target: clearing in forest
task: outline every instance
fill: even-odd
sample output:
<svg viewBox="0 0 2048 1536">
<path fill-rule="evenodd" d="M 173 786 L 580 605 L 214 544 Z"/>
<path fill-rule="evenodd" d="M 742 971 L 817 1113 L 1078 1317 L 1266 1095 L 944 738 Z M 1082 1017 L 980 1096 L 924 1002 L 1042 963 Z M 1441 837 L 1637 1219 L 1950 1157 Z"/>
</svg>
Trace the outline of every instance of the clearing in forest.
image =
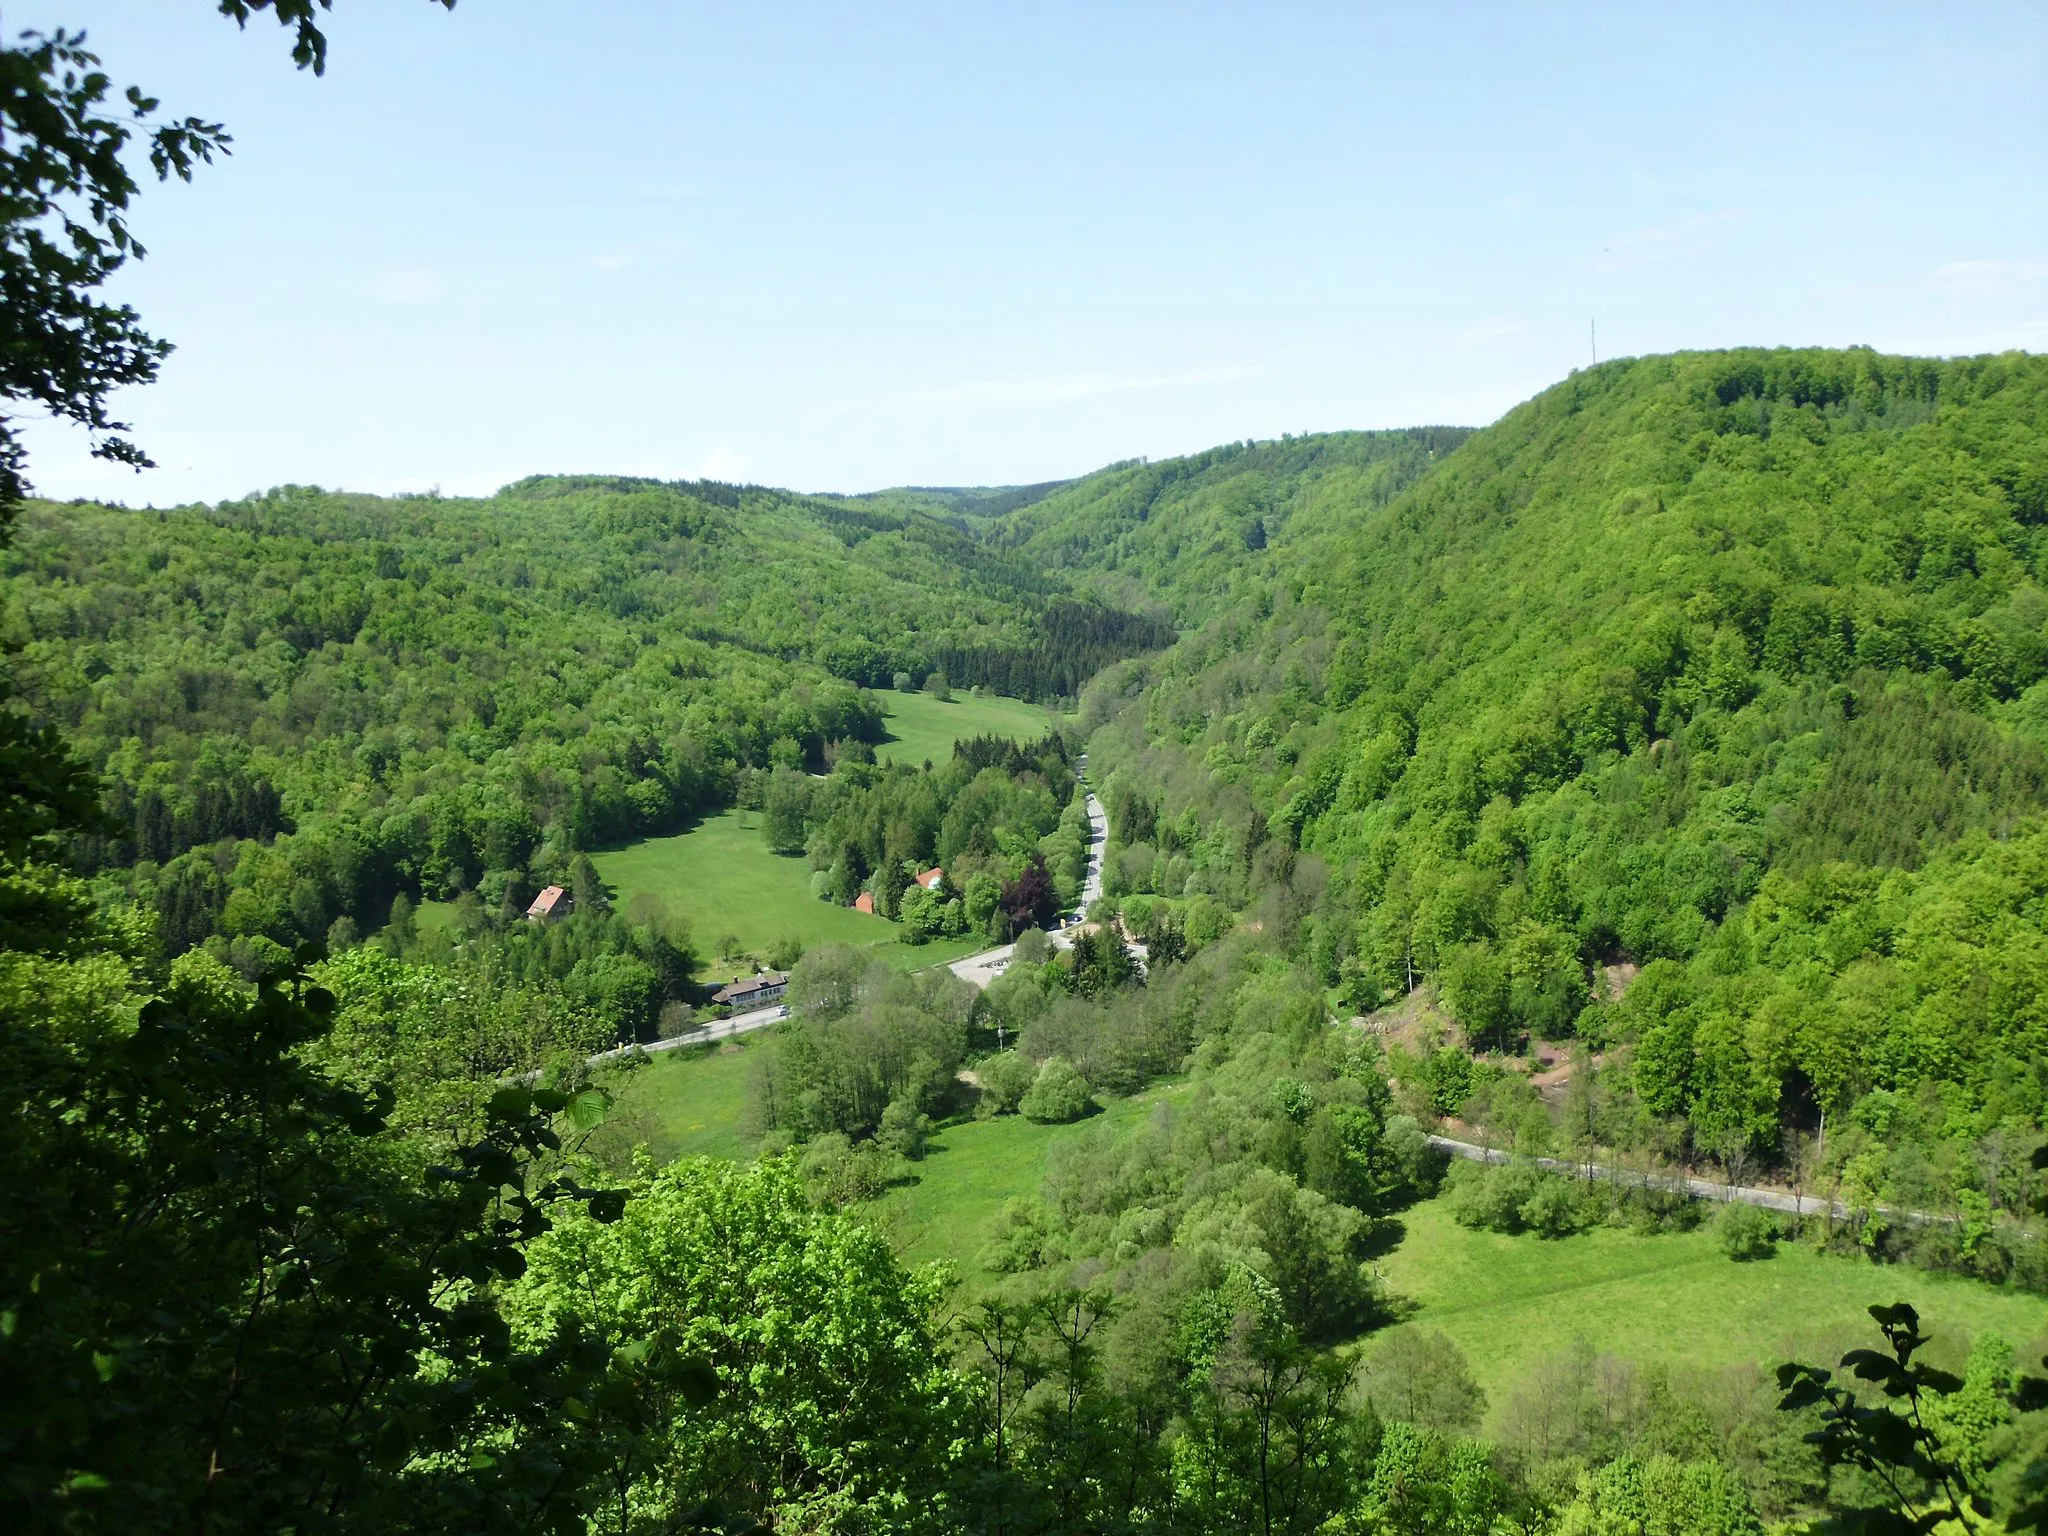
<svg viewBox="0 0 2048 1536">
<path fill-rule="evenodd" d="M 640 841 L 626 848 L 592 855 L 600 876 L 614 891 L 613 901 L 622 908 L 642 892 L 654 894 L 674 913 L 688 920 L 705 975 L 717 976 L 735 963 L 719 959 L 723 940 L 735 938 L 743 952 L 763 958 L 773 945 L 793 940 L 807 947 L 823 943 L 910 948 L 896 944 L 897 926 L 881 918 L 815 899 L 810 888 L 811 871 L 805 858 L 772 853 L 764 841 L 757 812 L 729 809 L 705 819 L 686 833 Z"/>
<path fill-rule="evenodd" d="M 1006 697 L 958 695 L 944 702 L 929 694 L 877 693 L 886 715 L 889 738 L 875 748 L 878 761 L 898 761 L 914 765 L 928 760 L 938 765 L 950 758 L 956 741 L 992 734 L 1024 742 L 1041 740 L 1055 719 L 1045 707 Z"/>
<path fill-rule="evenodd" d="M 735 962 L 720 956 L 726 939 L 736 939 L 743 954 L 765 960 L 771 947 L 792 941 L 804 946 L 837 942 L 877 950 L 890 965 L 907 969 L 948 962 L 983 946 L 979 938 L 915 946 L 900 943 L 895 923 L 815 899 L 811 890 L 811 870 L 803 857 L 772 854 L 761 835 L 759 813 L 729 808 L 706 818 L 688 831 L 593 855 L 593 862 L 621 907 L 643 892 L 658 896 L 670 911 L 687 919 L 703 962 L 699 974 L 711 978 L 733 969 Z M 877 757 L 914 763 L 946 761 L 957 740 L 992 734 L 1025 741 L 1041 738 L 1053 719 L 1042 707 L 1003 697 L 959 697 L 947 702 L 925 694 L 883 693 L 890 738 L 877 748 Z"/>
</svg>

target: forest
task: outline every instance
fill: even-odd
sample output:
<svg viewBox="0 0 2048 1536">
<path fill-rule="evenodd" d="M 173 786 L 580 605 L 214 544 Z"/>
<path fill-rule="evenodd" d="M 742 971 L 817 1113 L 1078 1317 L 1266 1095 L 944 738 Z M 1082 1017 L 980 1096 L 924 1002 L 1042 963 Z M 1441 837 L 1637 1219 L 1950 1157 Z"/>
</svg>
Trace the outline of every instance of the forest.
<svg viewBox="0 0 2048 1536">
<path fill-rule="evenodd" d="M 234 501 L 145 509 L 33 499 L 11 414 L 0 423 L 0 1518 L 16 1531 L 1210 1532 L 1606 1536 L 2039 1529 L 2048 1518 L 2048 1378 L 2037 1372 L 2048 1216 L 2048 360 L 2022 354 L 1929 361 L 1853 350 L 1675 353 L 1580 370 L 1486 427 L 1290 436 L 1028 486 L 809 495 L 702 481 L 541 475 L 473 500 L 282 487 Z M 0 207 L 0 395 L 79 424 L 114 462 L 148 462 L 107 411 L 110 390 L 149 383 L 169 349 L 103 287 L 139 251 L 125 223 L 142 168 L 187 179 L 228 149 L 225 129 L 115 89 L 79 36 L 8 42 Z M 774 945 L 788 1015 L 719 1044 L 701 938 L 654 894 L 608 888 L 596 861 L 743 811 L 749 853 L 900 941 Z M 1750 1340 L 1722 1365 L 1596 1351 L 1561 1307 L 1513 1347 L 1420 1298 L 1412 1245 L 1432 1231 L 1505 1268 L 1554 1266 L 1552 1305 L 1598 1238 L 1709 1261 L 1707 1316 L 1653 1321 Z M 890 754 L 891 698 L 961 689 L 1056 706 L 1024 733 L 928 735 L 951 748 Z M 727 1154 L 656 1157 L 641 1106 L 739 1057 Z M 1860 1303 L 1853 1330 L 1761 1335 L 1736 1306 L 1776 1266 Z M 325 67 L 324 4 L 222 5 L 236 23 L 281 22 L 301 68 Z M 1013 1192 L 969 1222 L 971 1184 Z"/>
</svg>

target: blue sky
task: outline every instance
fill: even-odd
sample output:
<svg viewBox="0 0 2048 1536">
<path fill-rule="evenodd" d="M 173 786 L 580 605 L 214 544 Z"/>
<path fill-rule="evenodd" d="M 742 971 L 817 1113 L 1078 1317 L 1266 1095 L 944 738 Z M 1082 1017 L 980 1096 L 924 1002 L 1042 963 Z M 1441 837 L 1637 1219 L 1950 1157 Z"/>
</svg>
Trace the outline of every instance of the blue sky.
<svg viewBox="0 0 2048 1536">
<path fill-rule="evenodd" d="M 85 25 L 118 80 L 144 83 L 173 111 L 224 119 L 238 148 L 191 186 L 150 187 L 135 222 L 151 253 L 118 288 L 178 350 L 158 384 L 118 400 L 161 467 L 140 477 L 89 460 L 74 433 L 33 427 L 31 472 L 43 493 L 171 503 L 299 482 L 377 491 L 481 492 L 530 472 L 594 471 L 739 479 L 818 490 L 1045 480 L 1249 436 L 1431 422 L 1483 423 L 1586 361 L 1595 320 L 1601 357 L 1738 344 L 1857 344 L 1926 354 L 2048 347 L 2048 5 L 2001 5 L 818 5 L 464 0 L 451 15 L 420 0 L 338 0 L 326 78 L 297 73 L 267 18 L 240 35 L 203 0 L 41 0 L 5 11 L 6 26 Z"/>
</svg>

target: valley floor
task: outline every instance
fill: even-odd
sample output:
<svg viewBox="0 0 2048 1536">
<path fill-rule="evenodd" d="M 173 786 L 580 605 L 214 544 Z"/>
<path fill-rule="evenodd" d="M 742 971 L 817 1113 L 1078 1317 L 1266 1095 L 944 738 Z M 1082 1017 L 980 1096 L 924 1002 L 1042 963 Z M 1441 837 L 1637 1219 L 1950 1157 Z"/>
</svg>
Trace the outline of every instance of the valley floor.
<svg viewBox="0 0 2048 1536">
<path fill-rule="evenodd" d="M 1739 1264 L 1723 1255 L 1711 1231 L 1644 1235 L 1606 1227 L 1557 1240 L 1471 1231 L 1452 1221 L 1446 1200 L 1424 1201 L 1396 1218 L 1378 1268 L 1408 1315 L 1397 1325 L 1444 1331 L 1462 1347 L 1496 1411 L 1542 1361 L 1582 1348 L 1683 1374 L 1748 1366 L 1763 1372 L 1786 1358 L 1832 1361 L 1850 1346 L 1868 1344 L 1868 1306 L 1903 1300 L 1920 1309 L 1939 1360 L 1959 1364 L 1973 1334 L 1990 1328 L 2017 1346 L 2020 1360 L 2038 1358 L 2048 1347 L 2048 1306 L 2038 1297 L 1965 1279 L 1820 1253 L 1786 1242 L 1768 1259 Z M 1170 1081 L 1127 1099 L 1109 1100 L 1102 1112 L 1072 1126 L 1036 1125 L 1017 1116 L 945 1125 L 906 1181 L 868 1208 L 908 1263 L 950 1262 L 968 1295 L 1001 1281 L 978 1262 L 992 1222 L 1006 1200 L 1038 1193 L 1051 1152 L 1065 1140 L 1132 1129 L 1159 1106 L 1185 1099 L 1192 1085 Z M 658 1159 L 690 1153 L 744 1157 L 748 1075 L 769 1041 L 753 1040 L 655 1062 L 627 1080 L 613 1134 L 645 1143 Z"/>
</svg>

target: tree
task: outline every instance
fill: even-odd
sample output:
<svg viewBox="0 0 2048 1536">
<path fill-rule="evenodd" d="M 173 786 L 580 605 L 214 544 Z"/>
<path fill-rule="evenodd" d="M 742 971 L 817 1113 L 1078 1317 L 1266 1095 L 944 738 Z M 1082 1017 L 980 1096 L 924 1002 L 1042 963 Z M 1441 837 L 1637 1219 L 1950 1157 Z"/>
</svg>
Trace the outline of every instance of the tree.
<svg viewBox="0 0 2048 1536">
<path fill-rule="evenodd" d="M 568 1317 L 585 1318 L 612 1339 L 640 1341 L 655 1355 L 710 1361 L 720 1390 L 708 1401 L 651 1383 L 647 1452 L 622 1471 L 621 1524 L 629 1512 L 649 1528 L 757 1522 L 779 1528 L 878 1527 L 902 1509 L 943 1510 L 951 1445 L 960 1428 L 955 1382 L 938 1355 L 932 1321 L 941 1294 L 936 1276 L 906 1274 L 881 1235 L 857 1217 L 813 1207 L 787 1160 L 749 1167 L 695 1157 L 665 1168 L 636 1193 L 615 1225 L 569 1219 L 534 1247 L 530 1270 L 511 1298 L 523 1335 L 544 1337 Z"/>
<path fill-rule="evenodd" d="M 142 134 L 149 166 L 158 180 L 190 180 L 195 167 L 227 153 L 231 139 L 222 126 L 193 117 L 148 126 L 160 103 L 132 84 L 122 93 L 127 117 L 107 115 L 110 82 L 80 32 L 26 33 L 0 55 L 0 206 L 0 399 L 77 423 L 89 432 L 94 456 L 143 469 L 152 463 L 109 413 L 110 395 L 121 386 L 152 382 L 171 345 L 143 330 L 132 306 L 107 304 L 95 295 L 128 261 L 146 255 L 128 226 L 129 211 L 140 187 L 126 159 L 132 142 Z M 295 31 L 293 58 L 302 67 L 324 72 L 326 45 L 313 0 L 221 0 L 220 11 L 244 26 L 253 12 L 272 8 L 279 23 Z M 10 522 L 27 488 L 23 447 L 10 423 L 0 415 L 0 529 Z"/>
<path fill-rule="evenodd" d="M 805 846 L 811 797 L 811 781 L 798 769 L 778 766 L 771 773 L 763 797 L 761 826 L 767 843 L 772 851 L 783 854 L 801 853 Z"/>
<path fill-rule="evenodd" d="M 1915 1358 L 1927 1343 L 1915 1309 L 1904 1302 L 1869 1307 L 1887 1348 L 1851 1350 L 1840 1359 L 1839 1369 L 1877 1389 L 1879 1401 L 1866 1402 L 1828 1370 L 1792 1361 L 1778 1366 L 1782 1411 L 1819 1413 L 1819 1427 L 1806 1436 L 1829 1467 L 1851 1466 L 1871 1475 L 1882 1502 L 1846 1512 L 1860 1529 L 1876 1532 L 1930 1532 L 1950 1525 L 1971 1532 L 2001 1514 L 2008 1529 L 2040 1529 L 2048 1517 L 2048 1503 L 2039 1498 L 2048 1464 L 2036 1460 L 2020 1483 L 2020 1499 L 2007 1510 L 1995 1511 L 1986 1477 L 1990 1430 L 2010 1416 L 2013 1398 L 2032 1408 L 2048 1402 L 2048 1382 L 2036 1377 L 2015 1383 L 2004 1345 L 1972 1353 L 1970 1377 L 1959 1378 Z"/>
<path fill-rule="evenodd" d="M 1477 1430 L 1486 1410 L 1486 1394 L 1473 1377 L 1468 1359 L 1455 1342 L 1440 1331 L 1412 1325 L 1393 1332 L 1365 1360 L 1362 1376 L 1364 1394 L 1381 1418 L 1401 1421 L 1441 1433 L 1470 1434 Z"/>
<path fill-rule="evenodd" d="M 1024 1093 L 1017 1107 L 1024 1118 L 1044 1123 L 1065 1123 L 1080 1119 L 1094 1106 L 1087 1082 L 1070 1063 L 1059 1057 L 1050 1057 L 1041 1066 L 1029 1090 Z"/>
<path fill-rule="evenodd" d="M 1012 938 L 1029 928 L 1046 928 L 1058 917 L 1058 898 L 1043 858 L 1034 854 L 1027 868 L 1002 890 L 1000 905 Z"/>
<path fill-rule="evenodd" d="M 585 1188 L 559 1167 L 558 1114 L 587 1129 L 602 1115 L 604 1098 L 508 1087 L 491 1099 L 482 1135 L 420 1181 L 418 1161 L 383 1136 L 392 1095 L 346 1088 L 304 1058 L 329 1027 L 335 1000 L 294 965 L 249 989 L 198 953 L 183 960 L 131 1030 L 103 986 L 98 1002 L 44 1017 L 13 1007 L 0 1020 L 9 1106 L 0 1147 L 0 1365 L 11 1385 L 0 1404 L 0 1509 L 11 1528 L 270 1530 L 334 1522 L 365 1530 L 510 1529 L 578 1523 L 632 1415 L 616 1411 L 612 1350 L 568 1313 L 518 1346 L 505 1334 L 493 1288 L 566 1204 L 615 1221 L 623 1195 Z M 569 1396 L 592 1405 L 587 1423 L 571 1428 L 559 1411 Z M 33 963 L 60 989 L 71 963 L 50 955 Z"/>
</svg>

